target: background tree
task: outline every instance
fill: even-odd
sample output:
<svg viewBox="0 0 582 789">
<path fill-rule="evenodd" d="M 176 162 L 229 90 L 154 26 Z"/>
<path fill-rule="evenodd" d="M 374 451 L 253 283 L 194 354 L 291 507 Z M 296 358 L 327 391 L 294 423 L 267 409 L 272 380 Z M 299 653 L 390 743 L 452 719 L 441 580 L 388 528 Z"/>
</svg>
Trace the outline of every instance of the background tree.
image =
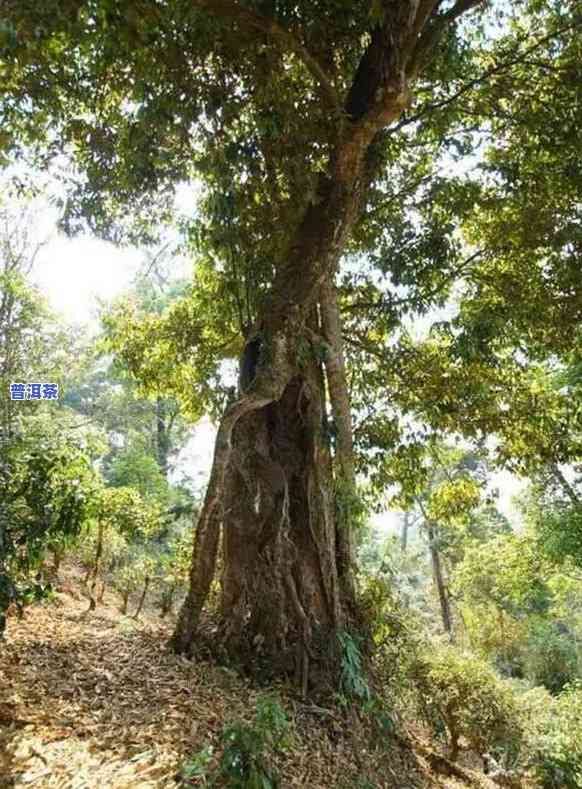
<svg viewBox="0 0 582 789">
<path fill-rule="evenodd" d="M 86 580 L 93 594 L 98 579 L 103 573 L 105 563 L 109 564 L 113 558 L 114 552 L 119 554 L 123 544 L 137 538 L 143 539 L 154 532 L 159 527 L 160 511 L 155 502 L 144 500 L 136 489 L 129 487 L 103 488 L 98 494 L 95 506 L 95 526 L 94 552 L 88 567 Z M 92 596 L 92 608 L 96 605 Z M 104 597 L 102 591 L 100 597 Z"/>
<path fill-rule="evenodd" d="M 58 555 L 63 546 L 78 534 L 91 515 L 98 480 L 91 464 L 91 457 L 82 435 L 62 431 L 45 412 L 23 420 L 16 420 L 10 443 L 4 443 L 0 469 L 0 631 L 4 630 L 6 620 L 5 613 L 11 602 L 21 605 L 41 596 L 47 584 L 39 572 L 47 551 L 51 549 Z"/>
<path fill-rule="evenodd" d="M 30 275 L 42 243 L 36 239 L 35 215 L 33 205 L 30 201 L 18 201 L 13 194 L 13 202 L 0 203 L 0 385 L 2 392 L 0 403 L 0 444 L 9 441 L 16 413 L 22 412 L 23 405 L 13 403 L 10 396 L 10 384 L 14 382 L 56 382 L 62 384 L 70 363 L 62 349 L 65 344 L 75 341 L 73 332 L 58 321 L 37 289 L 30 282 Z M 24 406 L 28 413 L 33 412 L 39 404 L 27 401 Z"/>
</svg>

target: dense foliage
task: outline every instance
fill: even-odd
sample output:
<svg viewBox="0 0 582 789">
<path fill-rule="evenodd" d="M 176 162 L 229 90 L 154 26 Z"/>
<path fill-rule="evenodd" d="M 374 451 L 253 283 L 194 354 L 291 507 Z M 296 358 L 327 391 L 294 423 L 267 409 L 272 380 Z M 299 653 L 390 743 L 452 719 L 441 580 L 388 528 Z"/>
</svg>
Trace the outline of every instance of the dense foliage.
<svg viewBox="0 0 582 789">
<path fill-rule="evenodd" d="M 42 578 L 32 579 L 47 549 L 51 547 L 55 548 L 77 536 L 93 510 L 96 481 L 88 453 L 81 443 L 70 436 L 61 434 L 45 419 L 31 417 L 25 424 L 17 423 L 9 444 L 4 442 L 0 472 L 0 624 L 4 630 L 6 609 L 11 602 L 20 603 L 37 598 L 43 591 Z"/>
</svg>

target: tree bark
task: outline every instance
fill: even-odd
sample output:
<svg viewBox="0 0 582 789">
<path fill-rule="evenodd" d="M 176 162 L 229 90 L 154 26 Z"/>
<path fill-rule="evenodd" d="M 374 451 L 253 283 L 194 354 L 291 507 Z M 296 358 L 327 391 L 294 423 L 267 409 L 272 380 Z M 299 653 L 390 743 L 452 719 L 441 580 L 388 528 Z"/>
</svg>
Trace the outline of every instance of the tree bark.
<svg viewBox="0 0 582 789">
<path fill-rule="evenodd" d="M 170 450 L 170 442 L 166 404 L 163 397 L 158 395 L 156 399 L 156 448 L 158 464 L 161 471 L 166 479 L 168 475 L 168 458 Z"/>
<path fill-rule="evenodd" d="M 427 533 L 429 541 L 429 548 L 433 572 L 433 577 L 438 595 L 443 627 L 448 636 L 451 644 L 454 640 L 453 630 L 449 596 L 446 587 L 440 554 L 437 544 L 436 531 L 434 525 L 429 523 L 427 526 Z"/>
<path fill-rule="evenodd" d="M 327 345 L 325 357 L 325 366 L 332 416 L 335 427 L 336 440 L 335 457 L 335 474 L 337 513 L 337 560 L 339 581 L 345 604 L 352 607 L 355 601 L 354 578 L 355 560 L 354 531 L 359 513 L 359 503 L 357 493 L 350 403 L 343 347 L 342 325 L 336 289 L 327 281 L 322 286 L 320 299 L 322 326 Z"/>
<path fill-rule="evenodd" d="M 172 643 L 177 652 L 191 653 L 200 615 L 214 576 L 221 526 L 223 530 L 223 594 L 229 608 L 229 629 L 234 635 L 244 621 L 252 624 L 242 629 L 251 632 L 260 620 L 278 618 L 280 647 L 285 653 L 284 621 L 290 614 L 304 644 L 313 639 L 312 625 L 318 623 L 324 633 L 330 624 L 339 627 L 343 618 L 338 593 L 335 510 L 333 500 L 329 451 L 321 438 L 325 396 L 321 368 L 311 349 L 313 334 L 322 331 L 314 312 L 322 284 L 332 276 L 359 208 L 361 172 L 365 153 L 350 142 L 349 151 L 335 157 L 342 162 L 335 181 L 321 180 L 319 200 L 308 207 L 296 241 L 290 246 L 288 263 L 279 269 L 253 339 L 260 335 L 261 349 L 251 385 L 225 413 L 218 430 L 212 472 L 196 533 L 189 591 L 181 611 Z M 257 565 L 257 556 L 267 549 L 275 552 L 269 560 L 279 578 L 272 577 L 265 590 L 272 611 L 251 616 L 247 610 L 249 575 Z M 345 546 L 340 560 L 345 588 L 349 587 L 349 551 Z M 260 630 L 253 637 L 270 639 Z"/>
<path fill-rule="evenodd" d="M 177 633 L 185 634 L 194 614 L 198 623 L 201 596 L 209 587 L 219 546 L 218 532 L 222 528 L 221 555 L 223 567 L 217 629 L 212 633 L 212 646 L 253 672 L 264 675 L 296 674 L 306 692 L 309 679 L 320 684 L 337 656 L 335 631 L 345 623 L 346 599 L 340 591 L 337 567 L 337 536 L 330 451 L 321 428 L 325 412 L 325 396 L 321 364 L 311 357 L 286 387 L 280 400 L 242 416 L 233 430 L 232 447 L 222 487 L 222 501 L 215 521 L 210 520 L 206 532 L 197 533 L 190 592 L 180 615 Z M 193 629 L 182 650 L 191 654 L 196 633 Z"/>
</svg>

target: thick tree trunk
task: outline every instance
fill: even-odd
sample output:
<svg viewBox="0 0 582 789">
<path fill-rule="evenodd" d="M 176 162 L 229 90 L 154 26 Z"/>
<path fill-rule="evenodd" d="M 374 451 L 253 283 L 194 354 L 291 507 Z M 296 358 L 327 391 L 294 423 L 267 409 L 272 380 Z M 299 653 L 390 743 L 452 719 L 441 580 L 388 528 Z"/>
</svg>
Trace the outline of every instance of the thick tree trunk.
<svg viewBox="0 0 582 789">
<path fill-rule="evenodd" d="M 347 601 L 338 579 L 338 542 L 330 449 L 322 426 L 325 418 L 325 396 L 321 366 L 314 358 L 306 359 L 297 375 L 291 379 L 279 400 L 242 416 L 233 430 L 231 454 L 223 483 L 221 595 L 218 630 L 212 634 L 213 647 L 257 674 L 294 674 L 306 692 L 309 678 L 320 686 L 337 662 L 336 631 L 346 624 Z M 218 527 L 210 523 L 211 536 L 197 534 L 198 551 L 203 543 L 213 563 L 218 547 Z M 197 605 L 197 598 L 190 594 L 181 613 L 182 622 L 196 611 L 188 605 Z M 195 575 L 191 589 L 209 580 Z M 197 565 L 205 573 L 213 573 L 210 563 Z M 184 651 L 191 652 L 194 633 Z"/>
<path fill-rule="evenodd" d="M 292 379 L 280 400 L 246 417 L 237 425 L 226 495 L 223 541 L 222 609 L 223 633 L 230 650 L 253 659 L 263 654 L 274 669 L 278 661 L 284 669 L 290 655 L 300 655 L 301 667 L 294 667 L 303 674 L 313 644 L 318 641 L 329 646 L 329 633 L 343 621 L 336 567 L 336 539 L 329 450 L 323 436 L 324 401 L 318 364 L 310 362 L 301 374 Z"/>
<path fill-rule="evenodd" d="M 291 659 L 306 691 L 308 672 L 314 680 L 322 667 L 338 663 L 335 634 L 355 612 L 349 528 L 338 534 L 330 451 L 321 428 L 326 419 L 324 378 L 313 338 L 320 347 L 331 344 L 323 336 L 316 310 L 323 284 L 332 276 L 359 207 L 364 151 L 350 142 L 350 149 L 337 156 L 335 182 L 322 177 L 318 201 L 308 208 L 286 264 L 280 268 L 251 341 L 257 369 L 242 371 L 250 383 L 225 413 L 218 430 L 212 472 L 196 532 L 189 591 L 181 611 L 172 643 L 177 652 L 192 653 L 200 616 L 213 579 L 222 527 L 222 642 L 227 653 L 248 665 L 260 662 L 263 674 L 268 665 L 275 671 L 291 669 Z M 336 398 L 345 382 L 336 388 L 328 368 L 328 381 L 334 412 L 349 412 L 348 406 Z M 343 442 L 340 473 L 353 479 L 353 462 L 346 457 L 351 449 Z M 332 346 L 330 359 L 342 350 Z M 334 374 L 346 376 L 342 365 Z"/>
</svg>

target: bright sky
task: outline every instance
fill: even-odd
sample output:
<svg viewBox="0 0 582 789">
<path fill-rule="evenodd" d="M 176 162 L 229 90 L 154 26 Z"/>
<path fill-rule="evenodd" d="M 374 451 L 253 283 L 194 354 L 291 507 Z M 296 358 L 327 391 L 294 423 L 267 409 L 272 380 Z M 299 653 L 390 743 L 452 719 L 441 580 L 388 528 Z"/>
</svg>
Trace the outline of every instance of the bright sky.
<svg viewBox="0 0 582 789">
<path fill-rule="evenodd" d="M 111 301 L 130 285 L 143 259 L 142 253 L 134 249 L 119 249 L 109 243 L 85 237 L 72 240 L 56 236 L 40 251 L 32 277 L 48 299 L 52 307 L 69 322 L 77 324 L 89 324 L 95 329 L 98 304 L 100 300 Z"/>
<path fill-rule="evenodd" d="M 45 201 L 39 199 L 33 206 L 33 214 L 37 239 L 47 242 L 38 254 L 32 278 L 47 297 L 52 307 L 69 322 L 80 324 L 89 324 L 93 330 L 98 326 L 97 317 L 99 302 L 112 300 L 130 286 L 145 258 L 143 253 L 133 247 L 121 248 L 90 236 L 82 236 L 70 239 L 56 231 L 56 211 Z M 177 185 L 175 199 L 176 210 L 179 216 L 192 216 L 195 211 L 199 185 L 183 183 Z M 181 265 L 176 267 L 176 275 L 186 274 L 184 261 L 180 260 Z"/>
</svg>

